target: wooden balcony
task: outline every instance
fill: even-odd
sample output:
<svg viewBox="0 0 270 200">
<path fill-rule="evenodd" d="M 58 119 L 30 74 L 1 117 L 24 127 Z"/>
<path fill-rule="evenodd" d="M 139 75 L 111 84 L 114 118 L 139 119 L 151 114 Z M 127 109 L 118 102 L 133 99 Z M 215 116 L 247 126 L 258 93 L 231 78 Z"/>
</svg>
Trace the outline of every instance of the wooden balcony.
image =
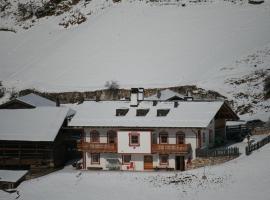
<svg viewBox="0 0 270 200">
<path fill-rule="evenodd" d="M 167 154 L 175 153 L 176 154 L 180 154 L 184 155 L 189 153 L 191 150 L 191 144 L 152 144 L 152 153 Z"/>
<path fill-rule="evenodd" d="M 77 147 L 79 151 L 83 151 L 93 153 L 117 153 L 117 144 L 100 143 L 95 143 L 83 142 L 79 142 L 77 145 Z"/>
</svg>

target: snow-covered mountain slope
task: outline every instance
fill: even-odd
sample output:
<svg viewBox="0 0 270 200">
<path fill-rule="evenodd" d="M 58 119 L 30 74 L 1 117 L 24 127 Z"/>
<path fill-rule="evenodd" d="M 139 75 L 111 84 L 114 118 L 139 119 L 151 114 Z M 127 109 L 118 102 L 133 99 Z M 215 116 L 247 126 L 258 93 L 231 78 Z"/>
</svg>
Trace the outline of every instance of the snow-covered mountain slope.
<svg viewBox="0 0 270 200">
<path fill-rule="evenodd" d="M 242 58 L 270 47 L 270 4 L 268 0 L 264 3 L 259 5 L 253 5 L 240 1 L 236 3 L 224 1 L 214 1 L 202 3 L 191 3 L 186 1 L 185 7 L 181 6 L 182 2 L 174 3 L 152 3 L 148 1 L 131 1 L 124 0 L 120 3 L 114 3 L 110 0 L 94 0 L 90 1 L 81 1 L 63 14 L 38 19 L 32 18 L 23 22 L 19 21 L 11 14 L 1 18 L 1 24 L 15 30 L 17 33 L 0 31 L 0 79 L 6 87 L 14 87 L 18 90 L 28 88 L 34 88 L 44 91 L 87 91 L 102 88 L 107 80 L 116 80 L 123 89 L 137 86 L 148 87 L 162 87 L 189 84 L 197 84 L 220 92 L 224 95 L 236 100 L 235 85 L 230 82 L 235 78 L 245 79 L 246 75 L 254 74 L 255 70 L 262 70 L 268 73 L 270 56 L 267 52 L 264 57 L 265 64 L 258 64 L 258 68 L 252 67 L 250 63 L 246 64 Z M 70 26 L 66 29 L 58 24 L 68 19 L 79 10 L 88 19 L 78 26 Z M 262 93 L 262 80 L 254 81 L 261 85 L 255 91 Z M 26 31 L 21 27 L 27 27 Z"/>
</svg>

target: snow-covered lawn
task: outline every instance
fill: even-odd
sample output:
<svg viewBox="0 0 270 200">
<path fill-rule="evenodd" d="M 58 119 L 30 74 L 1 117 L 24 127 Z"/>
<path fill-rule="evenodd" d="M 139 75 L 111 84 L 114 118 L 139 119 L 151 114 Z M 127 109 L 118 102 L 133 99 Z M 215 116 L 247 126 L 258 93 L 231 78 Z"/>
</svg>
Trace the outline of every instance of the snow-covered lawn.
<svg viewBox="0 0 270 200">
<path fill-rule="evenodd" d="M 170 200 L 179 199 L 188 200 L 192 199 L 205 200 L 213 199 L 224 200 L 230 199 L 241 200 L 266 200 L 270 195 L 269 184 L 270 186 L 270 172 L 269 168 L 270 162 L 269 158 L 270 152 L 270 143 L 259 150 L 254 152 L 249 156 L 241 156 L 236 159 L 220 165 L 214 166 L 188 171 L 182 173 L 178 172 L 120 172 L 86 171 L 78 171 L 74 170 L 69 166 L 62 170 L 43 177 L 23 182 L 18 188 L 21 200 L 69 200 L 92 199 L 101 200 L 116 199 L 121 200 L 127 199 L 132 200 L 145 199 L 172 199 Z M 17 198 L 17 194 L 8 194 L 0 191 L 0 199 L 8 200 Z M 206 179 L 201 178 L 205 175 Z"/>
</svg>

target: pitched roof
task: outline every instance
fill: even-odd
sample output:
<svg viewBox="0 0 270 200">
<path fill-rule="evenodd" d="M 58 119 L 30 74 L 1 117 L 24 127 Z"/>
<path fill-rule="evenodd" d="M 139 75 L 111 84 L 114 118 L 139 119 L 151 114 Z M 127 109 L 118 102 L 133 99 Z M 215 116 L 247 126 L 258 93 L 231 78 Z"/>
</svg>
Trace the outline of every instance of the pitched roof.
<svg viewBox="0 0 270 200">
<path fill-rule="evenodd" d="M 81 126 L 104 127 L 207 127 L 211 121 L 213 119 L 224 104 L 224 102 L 184 102 L 179 102 L 177 107 L 174 107 L 174 102 L 160 102 L 154 107 L 153 102 L 149 101 L 143 101 L 139 103 L 138 107 L 130 107 L 130 101 L 102 101 L 98 102 L 94 101 L 86 101 L 79 105 L 72 107 L 77 111 L 75 116 L 72 119 L 69 124 L 69 126 Z M 125 108 L 129 109 L 125 116 L 116 116 L 116 110 L 120 108 Z M 157 116 L 157 109 L 169 109 L 168 115 L 164 116 Z M 136 116 L 137 109 L 143 109 L 149 109 L 149 112 L 144 116 Z"/>
<path fill-rule="evenodd" d="M 25 103 L 35 107 L 52 106 L 56 107 L 56 103 L 55 102 L 48 99 L 40 96 L 33 93 L 30 93 L 30 94 L 16 98 L 16 100 L 18 100 Z"/>
<path fill-rule="evenodd" d="M 28 171 L 26 170 L 0 170 L 0 182 L 10 182 L 14 183 L 21 179 L 22 177 L 26 175 Z"/>
<path fill-rule="evenodd" d="M 170 100 L 170 99 L 175 97 L 180 99 L 184 99 L 184 96 L 180 94 L 169 89 L 165 89 L 165 90 L 160 91 L 160 96 L 158 99 L 158 93 L 154 95 L 147 97 L 143 98 L 146 100 L 156 100 L 165 101 Z"/>
<path fill-rule="evenodd" d="M 33 109 L 4 109 L 0 110 L 0 140 L 30 141 L 53 141 L 58 133 L 65 119 L 69 113 L 71 109 L 64 107 L 40 107 Z"/>
</svg>

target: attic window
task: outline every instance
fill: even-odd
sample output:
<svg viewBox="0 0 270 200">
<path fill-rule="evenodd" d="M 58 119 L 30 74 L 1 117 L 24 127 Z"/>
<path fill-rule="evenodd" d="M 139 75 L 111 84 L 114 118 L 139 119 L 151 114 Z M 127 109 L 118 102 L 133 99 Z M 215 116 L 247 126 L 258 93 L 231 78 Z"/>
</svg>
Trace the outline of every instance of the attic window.
<svg viewBox="0 0 270 200">
<path fill-rule="evenodd" d="M 167 116 L 168 112 L 169 114 L 170 109 L 158 109 L 157 111 L 157 115 L 158 117 L 163 116 Z"/>
<path fill-rule="evenodd" d="M 149 109 L 137 109 L 136 114 L 136 116 L 146 116 L 149 111 Z"/>
<path fill-rule="evenodd" d="M 116 109 L 116 116 L 125 116 L 129 110 L 130 109 Z"/>
</svg>

